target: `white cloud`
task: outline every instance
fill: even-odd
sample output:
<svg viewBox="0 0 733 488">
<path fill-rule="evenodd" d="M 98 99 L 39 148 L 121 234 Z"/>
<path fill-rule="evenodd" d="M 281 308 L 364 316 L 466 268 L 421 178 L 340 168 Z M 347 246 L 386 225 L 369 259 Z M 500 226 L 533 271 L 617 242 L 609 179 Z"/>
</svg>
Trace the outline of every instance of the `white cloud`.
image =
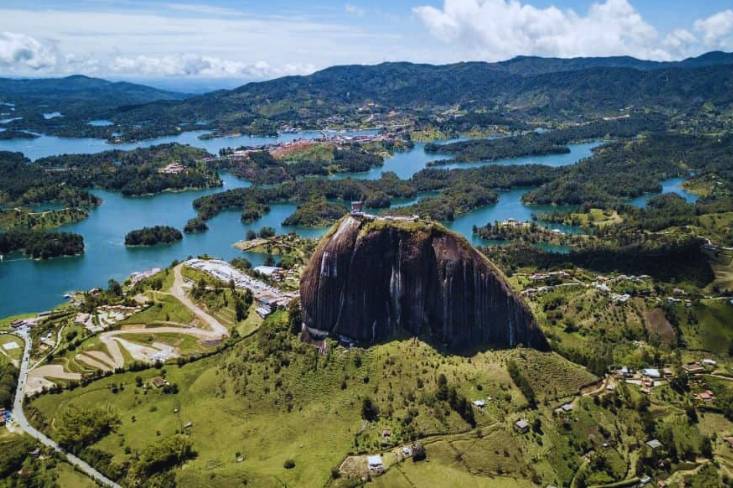
<svg viewBox="0 0 733 488">
<path fill-rule="evenodd" d="M 435 37 L 445 42 L 459 44 L 485 59 L 496 60 L 523 54 L 566 57 L 585 56 L 632 55 L 649 59 L 667 59 L 671 57 L 670 52 L 662 47 L 656 29 L 646 21 L 642 17 L 627 0 L 609 0 L 592 4 L 585 15 L 581 15 L 572 10 L 562 10 L 556 7 L 538 8 L 518 0 L 444 0 L 443 7 L 421 6 L 414 9 L 416 15 Z"/>
<path fill-rule="evenodd" d="M 346 12 L 348 14 L 360 17 L 365 15 L 367 11 L 363 8 L 353 4 L 349 3 L 347 3 L 344 8 Z"/>
<path fill-rule="evenodd" d="M 117 74 L 160 77 L 160 76 L 198 76 L 210 78 L 220 78 L 231 77 L 257 79 L 262 79 L 297 74 L 305 74 L 313 72 L 316 68 L 312 65 L 288 64 L 280 66 L 273 66 L 264 61 L 253 63 L 246 63 L 207 56 L 189 55 L 154 57 L 141 55 L 132 57 L 128 56 L 119 56 L 113 59 L 107 69 Z"/>
<path fill-rule="evenodd" d="M 14 74 L 48 74 L 82 73 L 94 75 L 117 74 L 115 75 L 160 77 L 175 76 L 197 76 L 211 78 L 234 77 L 248 79 L 264 79 L 296 74 L 307 74 L 315 71 L 315 65 L 302 63 L 287 63 L 276 66 L 264 61 L 258 61 L 250 63 L 218 57 L 193 54 L 176 54 L 160 56 L 136 55 L 138 56 L 120 55 L 99 58 L 86 55 L 63 54 L 51 43 L 41 41 L 23 34 L 8 32 L 0 32 L 0 68 Z"/>
<path fill-rule="evenodd" d="M 718 48 L 724 48 L 729 46 L 733 46 L 733 10 L 724 10 L 704 19 L 697 20 L 694 24 L 695 30 L 701 33 L 704 41 L 707 46 Z"/>
<path fill-rule="evenodd" d="M 40 70 L 55 66 L 58 61 L 57 55 L 54 46 L 50 44 L 42 42 L 30 36 L 24 34 L 8 32 L 0 32 L 0 67 L 8 69 L 12 71 L 35 70 Z"/>
</svg>

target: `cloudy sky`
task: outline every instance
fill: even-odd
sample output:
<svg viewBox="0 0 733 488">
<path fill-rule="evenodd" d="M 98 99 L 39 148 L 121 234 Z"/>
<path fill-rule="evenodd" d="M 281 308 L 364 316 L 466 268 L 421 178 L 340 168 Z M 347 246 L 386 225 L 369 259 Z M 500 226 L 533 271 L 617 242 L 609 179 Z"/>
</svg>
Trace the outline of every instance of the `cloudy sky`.
<svg viewBox="0 0 733 488">
<path fill-rule="evenodd" d="M 733 50 L 733 0 L 373 0 L 243 0 L 170 0 L 3 0 L 0 4 L 0 76 L 51 76 L 77 73 L 114 78 L 212 78 L 250 80 L 305 73 L 334 64 L 365 63 L 400 60 L 434 63 L 445 63 L 466 60 L 504 60 L 520 54 L 563 57 L 621 55 L 660 60 L 679 59 L 712 50 Z"/>
</svg>

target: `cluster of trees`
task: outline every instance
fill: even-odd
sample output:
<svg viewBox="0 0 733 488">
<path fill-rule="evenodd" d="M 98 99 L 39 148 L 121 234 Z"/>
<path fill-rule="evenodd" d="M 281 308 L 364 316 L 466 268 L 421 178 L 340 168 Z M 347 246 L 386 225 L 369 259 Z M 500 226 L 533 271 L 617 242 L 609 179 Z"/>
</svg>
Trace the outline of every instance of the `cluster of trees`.
<svg viewBox="0 0 733 488">
<path fill-rule="evenodd" d="M 521 367 L 514 360 L 509 360 L 507 363 L 507 370 L 514 383 L 518 387 L 529 403 L 530 407 L 535 408 L 537 401 L 535 393 L 530 383 L 522 371 Z"/>
<path fill-rule="evenodd" d="M 489 160 L 539 155 L 568 153 L 571 149 L 567 146 L 570 142 L 609 137 L 616 138 L 634 137 L 646 131 L 662 131 L 666 129 L 666 118 L 658 114 L 636 114 L 630 117 L 610 120 L 598 120 L 585 124 L 544 132 L 531 132 L 519 135 L 495 139 L 470 140 L 444 144 L 426 144 L 426 151 L 434 153 L 446 153 L 454 155 L 454 160 L 459 162 Z M 435 164 L 445 163 L 450 161 L 439 161 Z"/>
<path fill-rule="evenodd" d="M 0 406 L 9 410 L 12 406 L 17 382 L 18 370 L 9 363 L 5 362 L 0 362 Z"/>
<path fill-rule="evenodd" d="M 343 205 L 336 203 L 327 201 L 324 197 L 316 197 L 298 206 L 297 210 L 283 221 L 283 225 L 290 226 L 313 227 L 321 227 L 329 225 L 340 218 L 347 213 L 347 209 Z"/>
<path fill-rule="evenodd" d="M 253 297 L 252 293 L 248 288 L 242 292 L 234 292 L 235 308 L 235 317 L 236 321 L 241 321 L 247 319 L 247 313 L 253 302 Z"/>
<path fill-rule="evenodd" d="M 458 392 L 456 388 L 448 385 L 447 377 L 441 373 L 438 378 L 437 386 L 437 390 L 435 395 L 438 400 L 447 402 L 454 411 L 467 423 L 474 428 L 476 424 L 473 408 L 471 402 Z"/>
<path fill-rule="evenodd" d="M 208 226 L 204 220 L 199 217 L 195 217 L 188 220 L 184 228 L 184 232 L 188 234 L 204 232 L 208 230 Z"/>
<path fill-rule="evenodd" d="M 83 407 L 69 406 L 62 413 L 56 423 L 56 437 L 60 445 L 73 452 L 78 452 L 85 447 L 96 442 L 117 429 L 121 423 L 120 419 L 116 411 L 109 406 L 105 408 L 95 407 Z"/>
<path fill-rule="evenodd" d="M 260 238 L 265 239 L 273 237 L 276 235 L 275 229 L 269 226 L 263 226 L 258 232 L 250 228 L 246 233 L 246 240 L 253 240 L 259 237 Z"/>
<path fill-rule="evenodd" d="M 169 226 L 154 226 L 135 230 L 128 232 L 125 237 L 125 246 L 150 246 L 160 244 L 170 244 L 182 240 L 183 236 L 179 230 Z"/>
<path fill-rule="evenodd" d="M 9 436 L 4 436 L 0 443 L 0 478 L 3 482 L 2 485 L 7 487 L 24 486 L 38 487 L 55 486 L 55 484 L 46 484 L 36 478 L 34 469 L 28 469 L 26 475 L 22 477 L 18 475 L 18 471 L 25 466 L 32 467 L 36 467 L 40 464 L 39 460 L 35 459 L 31 456 L 31 452 L 38 446 L 29 436 L 21 435 L 11 435 Z"/>
<path fill-rule="evenodd" d="M 178 434 L 163 439 L 152 444 L 145 448 L 131 466 L 127 476 L 132 486 L 175 486 L 175 477 L 168 472 L 173 468 L 180 465 L 186 461 L 196 457 L 196 453 L 189 437 Z M 174 484 L 169 484 L 172 480 Z M 166 481 L 168 483 L 160 483 Z"/>
<path fill-rule="evenodd" d="M 55 257 L 80 255 L 84 252 L 84 241 L 81 235 L 72 233 L 25 230 L 13 230 L 6 232 L 0 233 L 0 254 L 7 254 L 12 252 L 21 251 L 27 256 L 36 259 L 47 259 Z"/>
</svg>

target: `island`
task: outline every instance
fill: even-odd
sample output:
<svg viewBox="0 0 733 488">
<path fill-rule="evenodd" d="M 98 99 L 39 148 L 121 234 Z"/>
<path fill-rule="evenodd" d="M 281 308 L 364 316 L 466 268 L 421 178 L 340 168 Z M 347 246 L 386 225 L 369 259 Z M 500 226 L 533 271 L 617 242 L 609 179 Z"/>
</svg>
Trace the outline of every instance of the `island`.
<svg viewBox="0 0 733 488">
<path fill-rule="evenodd" d="M 19 251 L 28 257 L 42 260 L 65 256 L 73 256 L 83 254 L 84 250 L 84 244 L 83 237 L 79 234 L 64 232 L 51 232 L 27 230 L 12 230 L 5 232 L 0 232 L 0 255 L 4 255 Z"/>
<path fill-rule="evenodd" d="M 125 246 L 152 246 L 162 244 L 168 245 L 176 242 L 182 240 L 183 236 L 181 232 L 177 229 L 169 226 L 155 226 L 151 227 L 146 227 L 128 232 L 125 237 Z"/>
</svg>

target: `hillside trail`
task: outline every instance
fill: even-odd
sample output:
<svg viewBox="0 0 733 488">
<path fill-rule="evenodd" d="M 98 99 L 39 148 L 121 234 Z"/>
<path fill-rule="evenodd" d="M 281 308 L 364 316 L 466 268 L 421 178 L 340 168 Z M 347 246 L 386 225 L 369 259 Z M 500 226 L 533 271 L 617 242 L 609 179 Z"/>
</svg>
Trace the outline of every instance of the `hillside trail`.
<svg viewBox="0 0 733 488">
<path fill-rule="evenodd" d="M 174 268 L 174 281 L 168 294 L 176 298 L 209 329 L 204 329 L 186 325 L 151 327 L 140 325 L 125 326 L 124 328 L 100 333 L 98 337 L 105 350 L 82 351 L 74 359 L 103 372 L 125 367 L 125 351 L 135 360 L 150 361 L 157 355 L 163 360 L 175 356 L 175 348 L 162 343 L 154 343 L 147 345 L 140 345 L 124 339 L 124 335 L 134 335 L 181 334 L 195 337 L 201 341 L 217 342 L 229 336 L 229 331 L 227 327 L 191 300 L 186 293 L 185 281 L 181 272 L 183 263 Z M 81 373 L 66 371 L 63 365 L 46 365 L 33 368 L 29 375 L 33 380 L 27 389 L 29 395 L 53 384 L 47 378 L 58 378 L 70 380 L 81 380 Z"/>
</svg>

